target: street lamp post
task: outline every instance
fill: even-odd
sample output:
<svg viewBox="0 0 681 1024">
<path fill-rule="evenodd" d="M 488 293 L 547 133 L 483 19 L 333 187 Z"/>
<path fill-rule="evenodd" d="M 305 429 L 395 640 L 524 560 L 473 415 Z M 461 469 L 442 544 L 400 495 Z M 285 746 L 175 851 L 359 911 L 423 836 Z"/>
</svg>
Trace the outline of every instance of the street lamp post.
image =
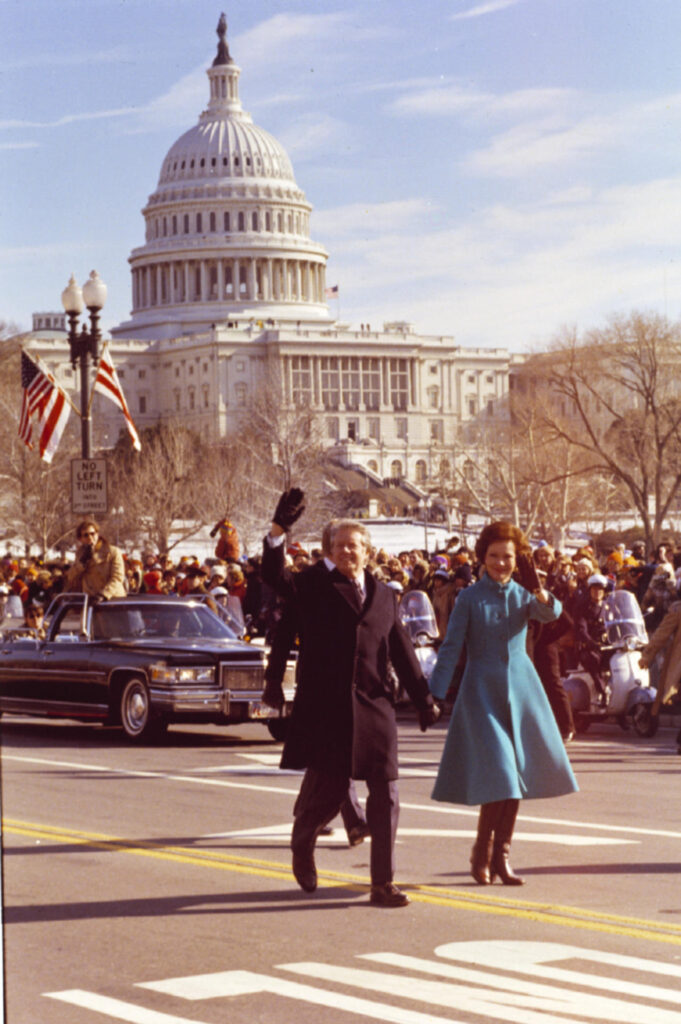
<svg viewBox="0 0 681 1024">
<path fill-rule="evenodd" d="M 432 503 L 430 498 L 425 499 L 421 498 L 418 503 L 419 508 L 422 510 L 424 519 L 424 549 L 427 556 L 428 554 L 428 513 Z"/>
<path fill-rule="evenodd" d="M 121 505 L 112 510 L 112 514 L 115 518 L 116 522 L 116 547 L 120 546 L 120 527 L 122 518 L 124 513 L 124 509 Z"/>
<path fill-rule="evenodd" d="M 69 331 L 68 335 L 72 365 L 74 369 L 78 364 L 80 373 L 81 431 L 81 453 L 83 459 L 90 459 L 92 454 L 92 432 L 89 393 L 89 375 L 91 360 L 98 359 L 98 350 L 101 337 L 99 326 L 99 314 L 105 303 L 107 295 L 107 287 L 94 269 L 82 289 L 78 285 L 72 273 L 68 286 L 62 291 L 62 303 L 69 320 Z M 90 316 L 90 331 L 84 322 L 79 334 L 77 329 L 79 318 L 86 306 Z"/>
</svg>

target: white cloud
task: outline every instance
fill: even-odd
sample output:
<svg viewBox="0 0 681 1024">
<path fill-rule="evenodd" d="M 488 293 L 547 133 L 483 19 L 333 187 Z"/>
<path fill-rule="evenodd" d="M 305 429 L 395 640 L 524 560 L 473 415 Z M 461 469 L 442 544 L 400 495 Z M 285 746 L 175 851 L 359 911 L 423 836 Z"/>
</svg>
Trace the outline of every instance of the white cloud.
<svg viewBox="0 0 681 1024">
<path fill-rule="evenodd" d="M 0 150 L 6 151 L 13 150 L 21 150 L 38 148 L 39 144 L 36 142 L 6 142 L 4 143 L 0 143 Z"/>
<path fill-rule="evenodd" d="M 262 22 L 253 28 L 235 37 L 234 42 L 229 42 L 230 50 L 238 64 L 249 67 L 249 72 L 254 74 L 263 69 L 270 71 L 273 65 L 293 63 L 297 65 L 302 57 L 307 63 L 310 59 L 309 43 L 335 37 L 348 18 L 344 12 L 323 14 L 300 14 L 286 13 L 278 14 Z"/>
<path fill-rule="evenodd" d="M 95 248 L 94 243 L 81 243 L 65 241 L 64 242 L 46 243 L 38 245 L 6 246 L 0 248 L 0 265 L 13 266 L 19 263 L 38 264 L 49 267 L 54 262 L 70 256 L 77 256 L 91 251 Z"/>
<path fill-rule="evenodd" d="M 363 238 L 379 236 L 382 241 L 388 231 L 407 230 L 420 231 L 425 218 L 433 213 L 435 208 L 422 197 L 404 200 L 370 204 L 354 203 L 328 210 L 314 211 L 312 223 L 315 235 L 321 238 L 348 239 L 360 234 Z"/>
<path fill-rule="evenodd" d="M 206 64 L 202 63 L 199 67 L 183 76 L 166 91 L 135 111 L 136 131 L 144 131 L 175 126 L 189 128 L 196 122 L 197 114 L 206 106 L 208 99 L 208 84 L 206 74 Z"/>
<path fill-rule="evenodd" d="M 516 5 L 524 0 L 489 0 L 489 2 L 485 2 L 477 5 L 465 11 L 450 15 L 450 20 L 454 21 L 474 18 L 494 13 Z"/>
<path fill-rule="evenodd" d="M 275 93 L 258 98 L 257 102 L 248 105 L 253 109 L 259 109 L 277 107 L 291 107 L 303 101 L 307 101 L 308 97 L 302 93 Z"/>
<path fill-rule="evenodd" d="M 301 66 L 301 61 L 309 61 L 309 44 L 325 37 L 332 38 L 345 16 L 340 14 L 316 15 L 278 14 L 232 39 L 228 36 L 230 54 L 239 66 L 248 68 L 249 81 L 254 93 L 256 80 L 261 74 L 266 73 L 268 84 L 281 73 L 272 71 L 281 65 Z M 158 96 L 137 111 L 137 122 L 133 130 L 137 132 L 176 126 L 187 128 L 194 124 L 198 113 L 205 108 L 208 100 L 208 86 L 205 69 L 213 60 L 211 53 L 197 68 L 181 77 L 164 93 Z M 258 101 L 257 106 L 284 104 L 304 97 L 287 94 L 270 95 L 269 90 L 267 96 Z M 249 109 L 250 103 L 244 102 L 245 109 Z"/>
<path fill-rule="evenodd" d="M 531 113 L 550 112 L 565 108 L 570 102 L 574 103 L 578 94 L 574 90 L 563 88 L 542 88 L 518 90 L 500 95 L 471 89 L 450 81 L 433 85 L 403 94 L 387 107 L 390 112 L 397 115 L 415 114 L 421 116 L 439 117 L 460 114 L 465 115 L 470 114 L 476 117 L 509 117 L 527 115 Z"/>
<path fill-rule="evenodd" d="M 136 113 L 135 108 L 125 107 L 73 114 L 66 114 L 52 121 L 45 122 L 20 120 L 16 119 L 0 121 L 0 130 L 17 129 L 48 129 L 59 128 L 76 123 L 122 117 Z"/>
<path fill-rule="evenodd" d="M 353 141 L 353 134 L 349 126 L 340 120 L 327 115 L 307 114 L 294 119 L 285 129 L 280 129 L 277 133 L 277 137 L 293 161 L 300 161 L 308 159 L 320 153 L 340 152 Z"/>
<path fill-rule="evenodd" d="M 494 176 L 522 176 L 531 170 L 583 158 L 597 149 L 602 149 L 613 142 L 620 133 L 615 123 L 608 118 L 593 117 L 567 127 L 562 126 L 551 120 L 524 123 L 492 138 L 488 145 L 469 154 L 462 161 L 462 167 L 470 173 Z"/>
<path fill-rule="evenodd" d="M 590 114 L 555 112 L 554 116 L 536 120 L 527 120 L 491 138 L 491 142 L 464 158 L 462 166 L 471 173 L 511 177 L 525 175 L 533 169 L 576 161 L 623 144 L 630 148 L 633 139 L 641 152 L 650 133 L 659 137 L 655 146 L 658 161 L 663 147 L 681 131 L 681 94 L 672 94 L 647 101 L 620 106 L 615 109 L 604 109 L 612 104 L 610 100 L 592 99 L 592 106 L 601 108 Z"/>
<path fill-rule="evenodd" d="M 132 58 L 130 51 L 122 46 L 118 46 L 110 49 L 93 52 L 86 48 L 77 52 L 66 53 L 51 51 L 41 54 L 33 54 L 23 57 L 3 61 L 3 71 L 14 71 L 37 67 L 42 70 L 53 67 L 74 67 L 81 66 L 94 67 L 106 63 L 130 62 Z"/>
<path fill-rule="evenodd" d="M 569 189 L 546 196 L 540 203 L 491 205 L 456 227 L 413 230 L 423 210 L 416 199 L 404 206 L 402 223 L 393 223 L 388 215 L 374 231 L 331 232 L 334 224 L 342 225 L 349 209 L 325 210 L 321 240 L 332 251 L 329 274 L 341 284 L 344 315 L 379 324 L 382 320 L 402 318 L 416 322 L 418 328 L 438 334 L 454 334 L 467 344 L 495 344 L 513 349 L 547 343 L 562 323 L 578 320 L 583 327 L 595 325 L 615 311 L 664 306 L 667 295 L 675 300 L 669 315 L 677 315 L 681 288 L 681 262 L 675 262 L 681 229 L 681 176 L 604 189 Z M 350 208 L 351 219 L 358 220 L 361 208 Z M 380 207 L 367 210 L 368 216 L 380 212 Z"/>
</svg>

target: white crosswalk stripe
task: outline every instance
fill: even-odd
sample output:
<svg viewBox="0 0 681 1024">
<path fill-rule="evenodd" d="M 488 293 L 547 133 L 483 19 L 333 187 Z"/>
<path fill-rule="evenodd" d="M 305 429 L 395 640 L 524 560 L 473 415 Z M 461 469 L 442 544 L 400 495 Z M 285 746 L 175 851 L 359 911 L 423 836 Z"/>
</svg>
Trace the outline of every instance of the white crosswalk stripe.
<svg viewBox="0 0 681 1024">
<path fill-rule="evenodd" d="M 267 973 L 230 970 L 136 983 L 135 988 L 152 991 L 184 1004 L 223 1000 L 229 1017 L 229 1000 L 268 993 L 274 1001 L 292 1000 L 319 1007 L 318 1021 L 323 1024 L 325 1009 L 394 1024 L 461 1024 L 461 1015 L 480 1024 L 583 1024 L 587 1019 L 594 1024 L 681 1024 L 681 967 L 675 964 L 555 943 L 496 940 L 448 943 L 437 948 L 429 959 L 383 951 L 359 955 L 363 965 L 310 962 L 277 964 Z M 127 1024 L 189 1024 L 189 1018 L 171 1011 L 152 1010 L 139 1003 L 77 989 L 46 993 L 48 997 Z M 581 972 L 574 969 L 575 961 L 590 961 L 592 970 Z M 193 1004 L 191 1021 L 200 1024 Z M 381 1002 L 380 995 L 389 996 L 390 1003 Z M 292 974 L 301 980 L 292 981 L 284 975 Z"/>
</svg>

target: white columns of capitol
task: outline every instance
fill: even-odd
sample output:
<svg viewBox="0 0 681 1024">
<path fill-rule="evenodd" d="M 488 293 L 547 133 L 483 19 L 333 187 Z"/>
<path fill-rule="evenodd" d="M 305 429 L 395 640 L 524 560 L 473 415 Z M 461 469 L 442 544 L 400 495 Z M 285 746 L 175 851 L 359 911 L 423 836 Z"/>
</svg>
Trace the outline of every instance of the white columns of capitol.
<svg viewBox="0 0 681 1024">
<path fill-rule="evenodd" d="M 249 301 L 315 303 L 324 301 L 324 266 L 314 261 L 272 257 L 235 257 L 231 259 L 171 260 L 134 268 L 132 274 L 133 309 L 199 302 L 223 301 L 228 299 Z M 418 382 L 412 381 L 412 387 L 418 387 Z M 232 289 L 229 293 L 230 273 Z"/>
</svg>

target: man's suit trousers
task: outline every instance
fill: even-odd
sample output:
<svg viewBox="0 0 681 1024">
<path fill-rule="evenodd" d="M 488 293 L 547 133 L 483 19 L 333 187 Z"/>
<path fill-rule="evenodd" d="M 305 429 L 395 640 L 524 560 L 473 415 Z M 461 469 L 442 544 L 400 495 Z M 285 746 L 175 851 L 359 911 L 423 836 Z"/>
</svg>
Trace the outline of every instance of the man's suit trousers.
<svg viewBox="0 0 681 1024">
<path fill-rule="evenodd" d="M 307 768 L 295 805 L 291 845 L 293 852 L 305 853 L 313 849 L 320 830 L 335 817 L 348 794 L 349 778 L 346 774 L 329 773 L 313 768 Z M 366 780 L 368 795 L 366 806 L 366 816 L 371 838 L 370 870 L 372 886 L 383 885 L 394 880 L 394 847 L 399 815 L 399 801 L 396 781 L 374 778 Z"/>
</svg>

